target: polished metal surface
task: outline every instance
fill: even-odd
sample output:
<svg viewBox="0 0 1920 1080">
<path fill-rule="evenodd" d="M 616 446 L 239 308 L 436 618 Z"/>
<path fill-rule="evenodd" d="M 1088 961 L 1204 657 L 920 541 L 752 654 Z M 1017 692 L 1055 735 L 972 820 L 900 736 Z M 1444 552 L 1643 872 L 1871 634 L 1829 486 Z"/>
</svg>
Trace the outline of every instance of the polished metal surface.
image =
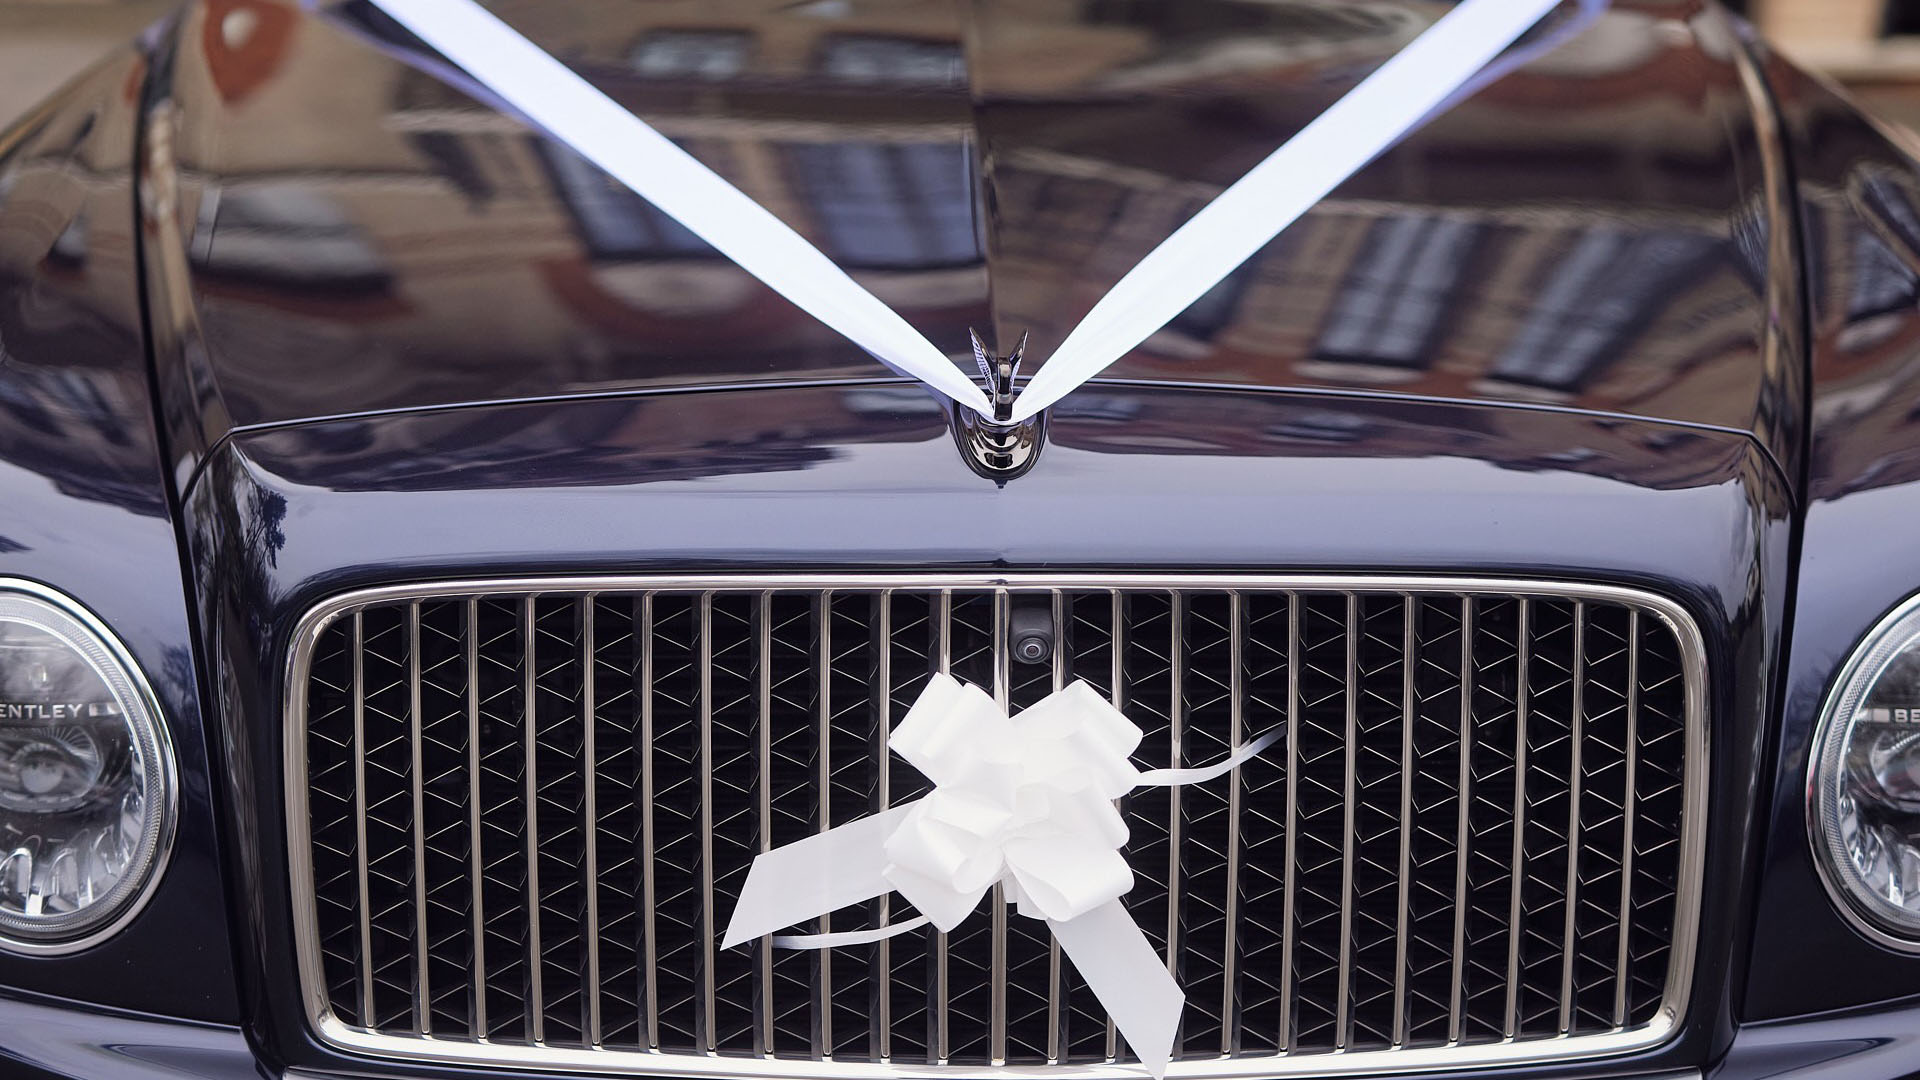
<svg viewBox="0 0 1920 1080">
<path fill-rule="evenodd" d="M 1173 1073 L 1188 1076 L 1346 1074 L 1595 1057 L 1662 1043 L 1686 1009 L 1697 925 L 1706 789 L 1705 668 L 1697 629 L 1680 607 L 1651 594 L 1607 586 L 1485 579 L 1282 575 L 795 575 L 787 577 L 642 577 L 438 582 L 349 593 L 309 611 L 298 630 L 288 669 L 287 807 L 302 991 L 313 1028 L 327 1044 L 391 1058 L 530 1068 L 739 1076 L 880 1077 L 927 1069 L 994 1076 L 1110 1074 L 1130 1060 L 1099 1006 L 1040 925 L 999 905 L 944 935 L 908 935 L 880 945 L 806 953 L 717 946 L 752 855 L 925 793 L 925 780 L 889 755 L 885 735 L 935 669 L 984 685 L 1016 711 L 1077 677 L 1109 695 L 1147 734 L 1137 758 L 1151 765 L 1200 766 L 1279 726 L 1287 738 L 1228 778 L 1176 792 L 1141 790 L 1123 800 L 1138 881 L 1127 902 L 1189 995 Z M 1007 639 L 1016 612 L 1053 614 L 1056 651 L 1043 662 L 1017 661 Z M 898 919 L 902 904 L 880 901 L 833 914 L 834 931 Z"/>
</svg>

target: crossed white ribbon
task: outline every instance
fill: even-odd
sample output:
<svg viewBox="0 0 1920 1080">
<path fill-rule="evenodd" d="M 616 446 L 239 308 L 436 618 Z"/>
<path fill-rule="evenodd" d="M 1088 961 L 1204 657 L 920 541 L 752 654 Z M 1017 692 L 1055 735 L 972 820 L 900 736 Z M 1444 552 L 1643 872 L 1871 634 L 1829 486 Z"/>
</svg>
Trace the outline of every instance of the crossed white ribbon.
<svg viewBox="0 0 1920 1080">
<path fill-rule="evenodd" d="M 1279 729 L 1237 749 L 1221 762 L 1204 768 L 1140 771 L 1129 759 L 1143 738 L 1141 730 L 1083 680 L 1075 682 L 1010 719 L 982 689 L 937 673 L 890 736 L 889 746 L 936 785 L 928 796 L 756 856 L 726 932 L 725 948 L 898 890 L 922 915 L 876 930 L 772 938 L 779 948 L 820 948 L 868 943 L 931 924 L 945 932 L 959 925 L 997 883 L 1020 914 L 1045 921 L 1149 1073 L 1164 1076 L 1185 997 L 1120 899 L 1133 886 L 1133 874 L 1121 851 L 1129 832 L 1113 801 L 1137 787 L 1199 783 L 1222 776 L 1272 744 Z"/>
<path fill-rule="evenodd" d="M 1464 0 L 1181 226 L 1116 283 L 1071 332 L 1022 390 L 1011 410 L 1015 422 L 1032 417 L 1111 365 L 1192 304 L 1349 177 L 1429 120 L 1492 81 L 1578 32 L 1604 10 L 1610 0 L 1577 0 L 1577 15 L 1524 48 L 1501 54 L 1564 0 Z M 891 367 L 911 375 L 992 420 L 994 411 L 985 394 L 937 346 L 777 217 L 472 0 L 373 0 L 379 7 L 478 81 L 480 88 L 578 152 L 777 292 Z"/>
</svg>

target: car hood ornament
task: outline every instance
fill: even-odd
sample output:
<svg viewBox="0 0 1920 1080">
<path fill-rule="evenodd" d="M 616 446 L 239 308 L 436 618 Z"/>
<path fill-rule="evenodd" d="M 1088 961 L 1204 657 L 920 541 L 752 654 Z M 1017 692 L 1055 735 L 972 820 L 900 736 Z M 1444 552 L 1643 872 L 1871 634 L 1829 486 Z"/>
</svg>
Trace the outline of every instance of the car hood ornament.
<svg viewBox="0 0 1920 1080">
<path fill-rule="evenodd" d="M 1003 357 L 988 349 L 975 330 L 968 329 L 972 350 L 991 408 L 990 415 L 953 405 L 949 410 L 952 429 L 963 459 L 975 473 L 1002 485 L 1028 472 L 1034 465 L 1044 444 L 1046 421 L 1045 412 L 1017 421 L 1012 419 L 1016 394 L 1015 381 L 1019 374 L 1029 336 L 1024 331 L 1012 351 Z"/>
<path fill-rule="evenodd" d="M 1002 424 L 1011 423 L 1013 402 L 1016 396 L 1014 382 L 1019 372 L 1029 335 L 1024 331 L 1011 353 L 1004 357 L 999 357 L 988 351 L 976 331 L 969 327 L 969 335 L 975 360 L 981 374 L 992 409 L 992 421 Z"/>
</svg>

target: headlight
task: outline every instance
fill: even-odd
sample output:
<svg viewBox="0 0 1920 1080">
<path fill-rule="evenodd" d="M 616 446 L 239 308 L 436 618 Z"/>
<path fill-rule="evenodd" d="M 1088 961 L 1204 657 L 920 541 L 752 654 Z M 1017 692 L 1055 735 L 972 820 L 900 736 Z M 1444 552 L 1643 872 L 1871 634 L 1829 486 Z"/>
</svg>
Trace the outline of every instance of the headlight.
<svg viewBox="0 0 1920 1080">
<path fill-rule="evenodd" d="M 150 690 L 122 646 L 96 620 L 59 594 L 33 583 L 0 579 L 0 948 L 33 953 L 71 952 L 95 943 L 131 919 L 153 888 L 170 847 L 175 807 L 175 782 L 171 748 Z"/>
</svg>

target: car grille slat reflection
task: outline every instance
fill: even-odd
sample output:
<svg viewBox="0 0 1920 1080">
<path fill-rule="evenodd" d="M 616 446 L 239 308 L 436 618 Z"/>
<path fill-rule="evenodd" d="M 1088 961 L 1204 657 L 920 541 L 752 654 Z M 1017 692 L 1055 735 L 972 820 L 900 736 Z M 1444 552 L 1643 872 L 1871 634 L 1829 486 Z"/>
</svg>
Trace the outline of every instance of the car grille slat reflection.
<svg viewBox="0 0 1920 1080">
<path fill-rule="evenodd" d="M 466 1061 L 787 1075 L 952 1065 L 1028 1071 L 1132 1061 L 1105 1012 L 1042 925 L 1000 904 L 955 928 L 829 951 L 718 948 L 752 856 L 925 794 L 927 782 L 889 750 L 888 735 L 935 670 L 981 684 L 1012 711 L 1082 678 L 1143 728 L 1142 767 L 1203 765 L 1276 728 L 1286 737 L 1229 776 L 1184 790 L 1142 789 L 1121 800 L 1137 884 L 1124 901 L 1189 995 L 1174 1067 L 1201 1076 L 1396 1069 L 1643 1047 L 1669 1030 L 1684 1002 L 1697 902 L 1705 735 L 1697 638 L 1677 608 L 1630 590 L 1431 579 L 1020 579 L 796 578 L 790 581 L 621 579 L 410 587 L 334 602 L 312 621 L 293 658 L 295 879 L 312 887 L 300 911 L 303 986 L 324 1039 L 375 1053 Z M 864 929 L 912 915 L 896 897 L 819 918 L 803 931 Z M 1014 655 L 1012 629 L 1050 615 L 1055 651 L 1033 664 Z"/>
</svg>

